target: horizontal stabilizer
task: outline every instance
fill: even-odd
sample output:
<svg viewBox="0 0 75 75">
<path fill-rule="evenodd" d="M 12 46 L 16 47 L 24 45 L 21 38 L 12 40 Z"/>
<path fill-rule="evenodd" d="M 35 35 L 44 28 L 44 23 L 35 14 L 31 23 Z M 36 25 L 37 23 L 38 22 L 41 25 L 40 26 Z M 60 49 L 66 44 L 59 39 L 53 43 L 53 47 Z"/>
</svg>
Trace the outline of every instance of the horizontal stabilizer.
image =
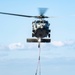
<svg viewBox="0 0 75 75">
<path fill-rule="evenodd" d="M 33 38 L 29 38 L 28 37 L 27 42 L 33 42 L 37 43 L 38 41 L 38 39 Z M 41 43 L 47 43 L 51 42 L 51 39 L 41 39 Z"/>
</svg>

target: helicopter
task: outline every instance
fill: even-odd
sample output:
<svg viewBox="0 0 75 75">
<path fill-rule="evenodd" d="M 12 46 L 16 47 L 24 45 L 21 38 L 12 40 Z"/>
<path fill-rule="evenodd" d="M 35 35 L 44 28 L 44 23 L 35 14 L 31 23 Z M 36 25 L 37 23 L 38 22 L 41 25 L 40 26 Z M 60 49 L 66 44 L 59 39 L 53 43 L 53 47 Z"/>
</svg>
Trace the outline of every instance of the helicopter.
<svg viewBox="0 0 75 75">
<path fill-rule="evenodd" d="M 51 42 L 50 35 L 51 30 L 49 29 L 50 23 L 46 20 L 45 19 L 45 18 L 49 18 L 49 17 L 44 15 L 47 10 L 47 8 L 39 8 L 40 15 L 38 16 L 32 16 L 19 14 L 9 13 L 4 12 L 0 12 L 0 14 L 10 15 L 15 16 L 23 17 L 34 18 L 39 19 L 32 22 L 32 38 L 27 38 L 27 40 L 25 41 L 30 42 L 38 42 L 38 48 L 40 48 L 40 43 L 46 43 L 44 42 L 48 43 Z M 34 37 L 35 37 L 35 38 L 34 39 Z"/>
</svg>

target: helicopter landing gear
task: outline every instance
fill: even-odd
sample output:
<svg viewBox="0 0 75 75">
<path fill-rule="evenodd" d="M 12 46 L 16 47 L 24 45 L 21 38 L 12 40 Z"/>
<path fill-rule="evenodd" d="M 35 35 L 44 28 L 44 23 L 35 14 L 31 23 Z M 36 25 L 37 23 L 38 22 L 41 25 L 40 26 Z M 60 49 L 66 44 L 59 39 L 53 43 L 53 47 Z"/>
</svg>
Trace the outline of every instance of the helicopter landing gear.
<svg viewBox="0 0 75 75">
<path fill-rule="evenodd" d="M 48 32 L 51 32 L 51 30 L 48 30 Z"/>
<path fill-rule="evenodd" d="M 50 38 L 50 34 L 48 34 L 49 39 Z"/>
<path fill-rule="evenodd" d="M 35 32 L 35 30 L 32 30 L 32 32 Z"/>
<path fill-rule="evenodd" d="M 34 35 L 36 34 L 32 33 L 32 37 L 36 36 Z"/>
</svg>

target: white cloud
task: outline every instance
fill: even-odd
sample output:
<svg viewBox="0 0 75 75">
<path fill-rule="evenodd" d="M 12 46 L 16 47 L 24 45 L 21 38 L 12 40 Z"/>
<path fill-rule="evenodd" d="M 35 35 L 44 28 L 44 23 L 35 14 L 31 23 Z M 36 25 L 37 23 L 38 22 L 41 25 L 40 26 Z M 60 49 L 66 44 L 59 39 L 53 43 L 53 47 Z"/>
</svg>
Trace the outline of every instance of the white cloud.
<svg viewBox="0 0 75 75">
<path fill-rule="evenodd" d="M 12 50 L 19 49 L 23 49 L 24 48 L 24 44 L 23 44 L 19 42 L 17 43 L 13 43 L 8 46 L 10 50 L 11 48 L 11 50 L 14 49 Z"/>
<path fill-rule="evenodd" d="M 60 46 L 64 46 L 64 43 L 61 41 L 54 41 L 53 40 L 52 45 L 60 47 Z"/>
<path fill-rule="evenodd" d="M 65 42 L 61 41 L 52 41 L 52 43 L 51 44 L 58 47 L 65 46 L 67 46 L 75 44 L 75 42 L 70 40 L 68 41 L 63 41 Z"/>
</svg>

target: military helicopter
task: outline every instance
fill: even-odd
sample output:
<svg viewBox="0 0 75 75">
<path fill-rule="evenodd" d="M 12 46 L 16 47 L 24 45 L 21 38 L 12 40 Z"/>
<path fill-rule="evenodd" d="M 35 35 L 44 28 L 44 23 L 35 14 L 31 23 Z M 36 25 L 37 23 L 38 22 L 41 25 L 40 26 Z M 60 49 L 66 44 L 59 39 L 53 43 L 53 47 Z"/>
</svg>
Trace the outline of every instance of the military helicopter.
<svg viewBox="0 0 75 75">
<path fill-rule="evenodd" d="M 43 41 L 43 43 L 47 42 L 47 43 L 51 42 L 50 35 L 51 30 L 49 29 L 50 23 L 46 20 L 43 19 L 48 18 L 50 17 L 44 15 L 47 10 L 47 8 L 39 8 L 40 15 L 38 16 L 32 16 L 26 15 L 16 14 L 3 12 L 0 12 L 0 14 L 10 15 L 22 17 L 34 18 L 39 19 L 32 22 L 32 36 L 33 38 L 29 38 L 28 37 L 27 42 L 38 42 L 38 46 L 40 49 L 40 43 L 42 43 Z M 34 38 L 35 36 L 37 38 Z M 47 39 L 47 37 L 48 37 L 48 38 Z"/>
</svg>

